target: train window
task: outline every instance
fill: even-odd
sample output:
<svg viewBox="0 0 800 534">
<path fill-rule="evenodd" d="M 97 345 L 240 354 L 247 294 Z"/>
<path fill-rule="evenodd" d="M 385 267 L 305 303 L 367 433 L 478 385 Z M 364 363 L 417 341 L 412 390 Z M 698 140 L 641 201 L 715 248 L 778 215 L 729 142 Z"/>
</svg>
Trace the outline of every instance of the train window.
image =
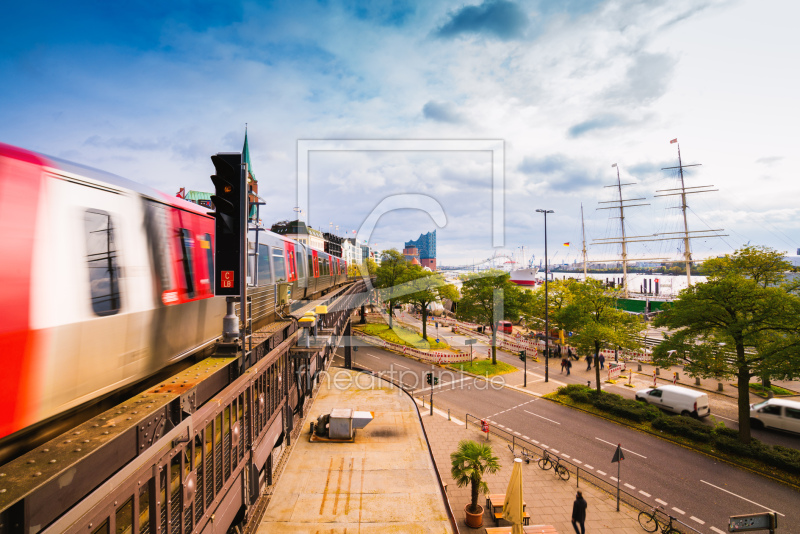
<svg viewBox="0 0 800 534">
<path fill-rule="evenodd" d="M 313 255 L 310 254 L 308 257 L 308 262 L 309 278 L 313 276 L 314 271 L 313 266 L 314 259 Z"/>
<path fill-rule="evenodd" d="M 169 521 L 171 526 L 170 530 L 171 534 L 180 534 L 181 528 L 182 493 L 181 474 L 181 454 L 175 454 L 170 463 L 170 500 L 168 504 L 170 508 L 170 517 Z"/>
<path fill-rule="evenodd" d="M 168 228 L 168 216 L 167 207 L 161 204 L 150 201 L 145 201 L 145 226 L 151 257 L 152 266 L 156 274 L 156 280 L 159 284 L 158 292 L 162 293 L 173 289 L 171 265 L 171 251 L 169 246 L 170 242 L 167 236 Z"/>
<path fill-rule="evenodd" d="M 87 258 L 89 270 L 92 309 L 97 316 L 106 316 L 115 314 L 121 309 L 120 286 L 120 272 L 113 225 L 110 215 L 105 212 L 92 210 L 85 213 L 85 220 L 87 251 Z"/>
<path fill-rule="evenodd" d="M 203 241 L 201 242 L 201 246 L 206 252 L 206 257 L 208 272 L 209 286 L 213 293 L 214 287 L 214 266 L 213 251 L 212 240 L 210 234 L 206 233 L 203 237 Z"/>
<path fill-rule="evenodd" d="M 108 519 L 106 519 L 99 525 L 92 532 L 92 534 L 108 534 L 109 532 L 109 526 Z"/>
<path fill-rule="evenodd" d="M 133 497 L 130 497 L 116 512 L 115 534 L 132 534 L 133 524 Z"/>
<path fill-rule="evenodd" d="M 257 268 L 257 275 L 258 285 L 262 286 L 265 285 L 269 285 L 272 283 L 270 262 L 269 247 L 260 243 L 258 247 Z"/>
<path fill-rule="evenodd" d="M 188 230 L 182 228 L 178 230 L 180 262 L 181 262 L 186 284 L 186 292 L 188 298 L 194 298 L 196 294 L 194 284 L 194 271 L 192 257 L 192 250 L 194 246 L 193 238 Z"/>
<path fill-rule="evenodd" d="M 147 483 L 139 495 L 139 534 L 150 534 L 150 483 Z"/>
<path fill-rule="evenodd" d="M 272 247 L 273 262 L 275 281 L 276 283 L 287 280 L 286 275 L 286 268 L 285 263 L 284 252 L 282 248 Z"/>
<path fill-rule="evenodd" d="M 300 279 L 304 279 L 306 277 L 305 270 L 305 263 L 304 259 L 305 255 L 305 252 L 301 250 L 296 250 L 297 258 L 297 262 L 296 260 L 297 270 L 297 275 Z"/>
</svg>

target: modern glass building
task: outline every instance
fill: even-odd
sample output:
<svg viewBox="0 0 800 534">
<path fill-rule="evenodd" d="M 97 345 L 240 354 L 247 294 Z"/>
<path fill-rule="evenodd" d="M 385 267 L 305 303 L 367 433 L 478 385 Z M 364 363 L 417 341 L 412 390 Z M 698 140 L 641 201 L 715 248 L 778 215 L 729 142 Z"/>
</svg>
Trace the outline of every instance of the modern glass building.
<svg viewBox="0 0 800 534">
<path fill-rule="evenodd" d="M 435 230 L 426 234 L 421 234 L 417 240 L 405 242 L 405 248 L 416 247 L 419 254 L 419 258 L 420 264 L 424 267 L 428 267 L 435 272 L 436 268 L 436 232 Z"/>
</svg>

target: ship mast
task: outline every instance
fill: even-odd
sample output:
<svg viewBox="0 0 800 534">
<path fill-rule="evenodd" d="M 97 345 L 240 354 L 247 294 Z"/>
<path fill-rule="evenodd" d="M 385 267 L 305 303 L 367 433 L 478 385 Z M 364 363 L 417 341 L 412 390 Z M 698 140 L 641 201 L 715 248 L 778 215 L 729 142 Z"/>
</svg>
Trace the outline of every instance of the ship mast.
<svg viewBox="0 0 800 534">
<path fill-rule="evenodd" d="M 583 259 L 584 281 L 588 279 L 587 272 L 587 255 L 585 234 L 585 230 L 583 209 L 582 202 L 581 204 L 582 231 L 582 244 L 583 248 L 582 249 Z"/>
<path fill-rule="evenodd" d="M 662 168 L 662 170 L 679 169 L 681 185 L 680 189 L 672 189 L 655 191 L 658 193 L 667 193 L 655 197 L 681 195 L 681 208 L 683 217 L 684 227 L 683 237 L 684 245 L 684 254 L 687 277 L 687 287 L 691 285 L 691 265 L 692 261 L 690 245 L 691 238 L 720 237 L 720 235 L 705 235 L 709 232 L 718 232 L 723 230 L 719 229 L 704 231 L 699 231 L 703 235 L 691 236 L 688 227 L 686 194 L 699 193 L 718 191 L 718 189 L 707 189 L 714 186 L 712 185 L 690 187 L 691 191 L 687 191 L 684 180 L 683 168 L 688 167 L 700 166 L 702 164 L 697 164 L 683 165 L 681 157 L 679 144 L 677 138 L 670 141 L 670 144 L 674 143 L 677 144 L 679 164 L 677 167 L 672 167 Z"/>
<path fill-rule="evenodd" d="M 645 200 L 644 198 L 622 199 L 622 186 L 636 185 L 632 183 L 622 184 L 617 163 L 611 165 L 617 169 L 617 184 L 606 186 L 604 187 L 613 187 L 617 189 L 619 197 L 617 200 L 602 202 L 599 204 L 616 204 L 608 207 L 601 207 L 596 209 L 619 209 L 621 226 L 621 241 L 611 241 L 604 239 L 596 244 L 602 244 L 621 243 L 622 249 L 623 279 L 623 297 L 627 298 L 629 294 L 627 274 L 627 247 L 628 239 L 626 235 L 625 228 L 624 207 L 646 206 L 650 204 L 626 204 L 626 202 Z"/>
</svg>

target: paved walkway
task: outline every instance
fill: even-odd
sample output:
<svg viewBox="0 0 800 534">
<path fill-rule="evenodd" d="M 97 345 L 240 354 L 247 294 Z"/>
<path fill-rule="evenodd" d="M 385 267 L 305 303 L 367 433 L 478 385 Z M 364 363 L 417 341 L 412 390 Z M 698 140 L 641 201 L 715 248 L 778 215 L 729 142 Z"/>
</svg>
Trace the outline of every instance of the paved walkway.
<svg viewBox="0 0 800 534">
<path fill-rule="evenodd" d="M 591 534 L 639 534 L 643 532 L 637 521 L 638 513 L 622 505 L 620 512 L 616 512 L 616 501 L 609 496 L 581 480 L 580 488 L 576 488 L 576 480 L 574 476 L 565 482 L 555 476 L 552 470 L 544 471 L 532 463 L 523 465 L 523 491 L 526 509 L 531 516 L 531 524 L 552 524 L 560 534 L 569 534 L 574 532 L 570 519 L 576 490 L 580 489 L 588 503 L 586 531 Z M 424 413 L 422 418 L 440 474 L 448 485 L 447 493 L 461 533 L 483 532 L 466 526 L 464 510 L 470 499 L 470 487 L 458 488 L 450 475 L 450 453 L 455 451 L 460 440 L 468 439 L 485 441 L 485 435 L 471 428 L 467 429 L 463 423 L 450 421 L 445 417 L 435 414 L 431 416 Z M 500 460 L 501 468 L 498 473 L 485 477 L 491 493 L 505 493 L 513 465 L 513 457 L 505 441 L 495 436 L 490 440 L 494 453 Z M 494 521 L 487 511 L 484 516 L 484 526 L 494 526 Z M 485 505 L 485 496 L 481 495 L 479 503 Z M 500 525 L 509 525 L 504 520 Z"/>
<path fill-rule="evenodd" d="M 448 534 L 453 532 L 447 513 L 446 505 L 427 446 L 418 414 L 411 399 L 385 381 L 364 374 L 331 367 L 332 380 L 323 383 L 309 413 L 309 422 L 337 407 L 374 412 L 374 420 L 357 433 L 354 443 L 310 443 L 308 421 L 302 430 L 258 528 L 258 534 L 274 533 L 381 534 L 388 532 L 412 532 L 422 534 Z"/>
</svg>

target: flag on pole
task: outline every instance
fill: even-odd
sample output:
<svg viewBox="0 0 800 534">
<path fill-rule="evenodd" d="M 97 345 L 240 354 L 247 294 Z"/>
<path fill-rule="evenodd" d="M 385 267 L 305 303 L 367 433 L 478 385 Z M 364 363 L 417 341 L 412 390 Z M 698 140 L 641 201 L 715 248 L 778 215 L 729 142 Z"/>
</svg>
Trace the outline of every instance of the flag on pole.
<svg viewBox="0 0 800 534">
<path fill-rule="evenodd" d="M 247 165 L 248 173 L 248 182 L 255 182 L 256 180 L 252 167 L 250 158 L 248 142 L 247 133 L 247 128 L 246 130 L 244 143 L 243 150 L 243 157 L 244 161 Z"/>
<path fill-rule="evenodd" d="M 677 143 L 678 139 L 677 141 L 677 138 L 676 138 L 670 141 L 670 144 L 674 143 Z"/>
<path fill-rule="evenodd" d="M 610 167 L 614 168 L 612 167 L 617 167 L 617 164 L 615 163 Z"/>
<path fill-rule="evenodd" d="M 570 246 L 570 242 L 566 242 L 562 244 L 566 247 L 569 247 Z"/>
</svg>

